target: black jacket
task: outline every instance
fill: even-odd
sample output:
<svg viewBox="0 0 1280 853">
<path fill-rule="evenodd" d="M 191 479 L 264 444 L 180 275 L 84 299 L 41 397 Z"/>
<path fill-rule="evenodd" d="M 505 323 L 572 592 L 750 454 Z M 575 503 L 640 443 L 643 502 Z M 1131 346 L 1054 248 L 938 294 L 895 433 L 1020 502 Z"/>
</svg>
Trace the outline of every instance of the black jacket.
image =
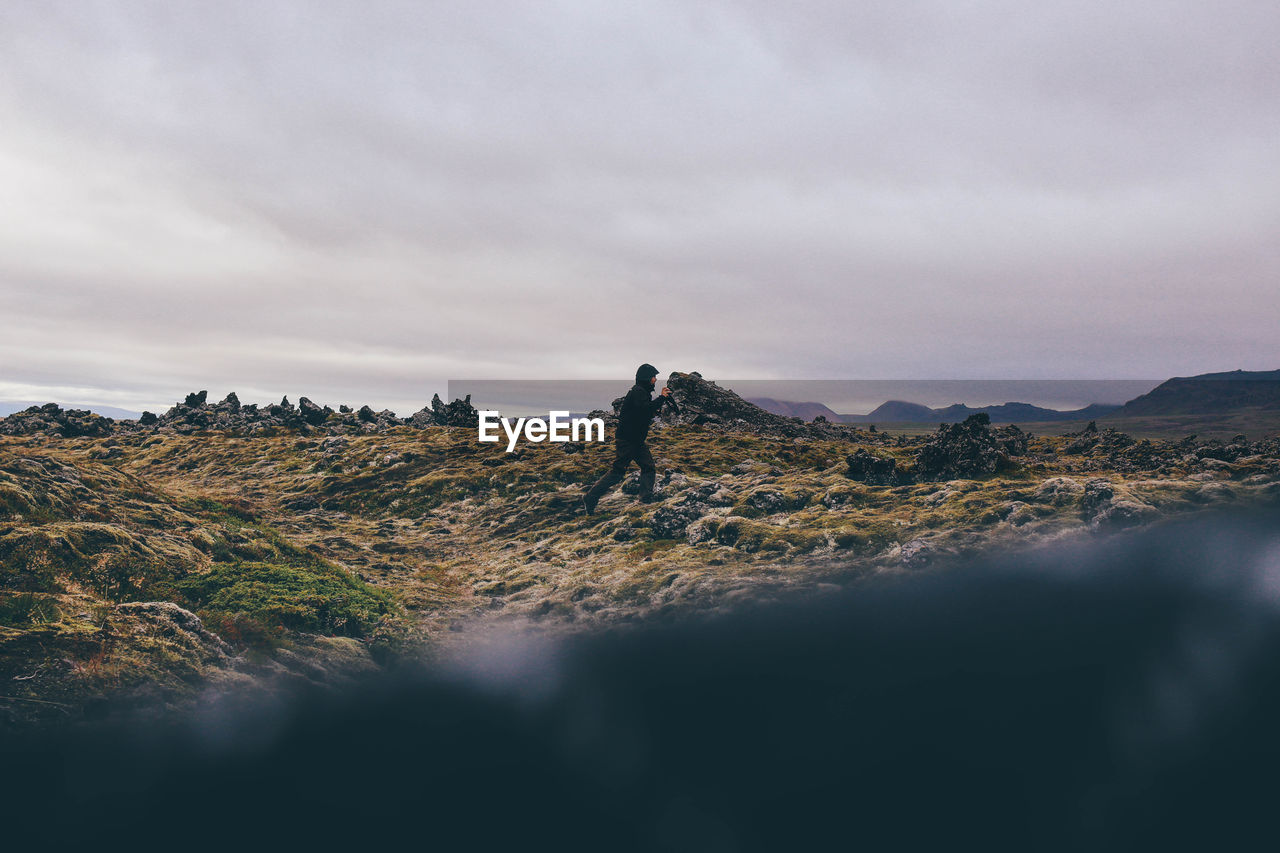
<svg viewBox="0 0 1280 853">
<path fill-rule="evenodd" d="M 661 411 L 665 403 L 662 397 L 651 399 L 649 385 L 637 383 L 627 393 L 620 408 L 617 430 L 617 440 L 641 443 L 646 440 L 652 419 Z"/>
</svg>

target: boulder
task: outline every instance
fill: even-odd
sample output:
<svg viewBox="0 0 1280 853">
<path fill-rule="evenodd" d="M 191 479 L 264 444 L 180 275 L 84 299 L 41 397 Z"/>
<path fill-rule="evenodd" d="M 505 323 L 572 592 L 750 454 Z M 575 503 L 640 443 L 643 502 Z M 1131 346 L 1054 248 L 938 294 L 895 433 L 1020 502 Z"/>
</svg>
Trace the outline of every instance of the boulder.
<svg viewBox="0 0 1280 853">
<path fill-rule="evenodd" d="M 985 477 L 1009 464 L 1010 454 L 1006 448 L 1017 445 L 1016 436 L 1011 438 L 1008 434 L 998 434 L 991 429 L 989 417 L 985 412 L 968 416 L 962 423 L 940 425 L 937 432 L 930 438 L 916 456 L 915 474 L 921 481 L 940 481 Z"/>
<path fill-rule="evenodd" d="M 302 418 L 306 423 L 316 426 L 324 423 L 327 418 L 330 411 L 327 407 L 322 408 L 315 404 L 308 398 L 304 396 L 299 398 L 299 411 Z"/>
<path fill-rule="evenodd" d="M 846 458 L 846 476 L 855 481 L 872 485 L 889 486 L 898 485 L 901 479 L 897 467 L 897 460 L 892 457 L 875 456 L 862 447 Z"/>
<path fill-rule="evenodd" d="M 690 525 L 705 515 L 708 509 L 707 505 L 692 501 L 669 506 L 662 506 L 654 512 L 649 525 L 654 538 L 663 539 L 684 537 Z"/>
<path fill-rule="evenodd" d="M 456 399 L 443 407 L 444 413 L 444 424 L 448 426 L 457 426 L 475 428 L 479 424 L 478 410 L 470 403 L 471 395 L 467 394 L 465 399 Z M 435 401 L 438 397 L 433 400 L 433 408 Z"/>
<path fill-rule="evenodd" d="M 1030 499 L 1035 502 L 1063 506 L 1071 504 L 1080 500 L 1084 494 L 1086 488 L 1077 481 L 1067 477 L 1055 477 L 1044 480 Z"/>
</svg>

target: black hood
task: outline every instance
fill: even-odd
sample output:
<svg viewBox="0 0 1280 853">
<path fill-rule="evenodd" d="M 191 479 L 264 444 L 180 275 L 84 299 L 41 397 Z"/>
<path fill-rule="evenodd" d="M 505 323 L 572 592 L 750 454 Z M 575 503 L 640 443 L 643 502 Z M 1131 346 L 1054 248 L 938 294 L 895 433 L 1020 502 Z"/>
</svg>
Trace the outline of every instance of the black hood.
<svg viewBox="0 0 1280 853">
<path fill-rule="evenodd" d="M 658 369 L 650 364 L 644 363 L 637 369 L 635 377 L 637 384 L 648 386 L 649 379 L 659 374 Z"/>
</svg>

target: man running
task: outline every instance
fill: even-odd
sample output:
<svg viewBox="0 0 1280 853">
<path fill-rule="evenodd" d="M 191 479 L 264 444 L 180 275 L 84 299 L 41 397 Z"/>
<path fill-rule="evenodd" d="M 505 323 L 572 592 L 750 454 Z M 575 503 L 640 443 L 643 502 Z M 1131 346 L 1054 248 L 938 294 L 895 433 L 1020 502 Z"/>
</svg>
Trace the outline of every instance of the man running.
<svg viewBox="0 0 1280 853">
<path fill-rule="evenodd" d="M 623 479 L 626 470 L 633 459 L 640 466 L 640 499 L 647 502 L 654 499 L 653 490 L 656 472 L 653 458 L 645 443 L 652 420 L 670 400 L 671 388 L 664 388 L 657 399 L 651 399 L 651 393 L 656 384 L 657 369 L 646 362 L 637 369 L 635 385 L 629 390 L 621 406 L 616 434 L 615 458 L 610 468 L 583 496 L 583 507 L 588 514 L 593 514 L 600 497 Z"/>
</svg>

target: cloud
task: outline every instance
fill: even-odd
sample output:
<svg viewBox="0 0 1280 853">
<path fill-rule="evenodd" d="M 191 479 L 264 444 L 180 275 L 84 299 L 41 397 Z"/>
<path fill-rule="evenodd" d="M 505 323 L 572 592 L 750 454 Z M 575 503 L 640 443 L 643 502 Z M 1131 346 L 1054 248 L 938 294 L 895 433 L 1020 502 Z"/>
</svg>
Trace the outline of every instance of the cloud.
<svg viewBox="0 0 1280 853">
<path fill-rule="evenodd" d="M 181 11 L 167 4 L 9 4 L 0 15 L 0 177 L 17 201 L 0 209 L 1 357 L 9 384 L 146 388 L 160 399 L 219 385 L 413 400 L 406 383 L 461 377 L 627 376 L 641 359 L 722 376 L 1159 376 L 1280 363 L 1272 322 L 1280 209 L 1280 59 L 1271 47 L 1280 16 L 1271 3 L 1226 3 L 1101 4 L 911 3 L 861 9 L 838 3 L 608 6 L 570 3 L 474 8 L 465 5 L 232 3 Z"/>
</svg>

